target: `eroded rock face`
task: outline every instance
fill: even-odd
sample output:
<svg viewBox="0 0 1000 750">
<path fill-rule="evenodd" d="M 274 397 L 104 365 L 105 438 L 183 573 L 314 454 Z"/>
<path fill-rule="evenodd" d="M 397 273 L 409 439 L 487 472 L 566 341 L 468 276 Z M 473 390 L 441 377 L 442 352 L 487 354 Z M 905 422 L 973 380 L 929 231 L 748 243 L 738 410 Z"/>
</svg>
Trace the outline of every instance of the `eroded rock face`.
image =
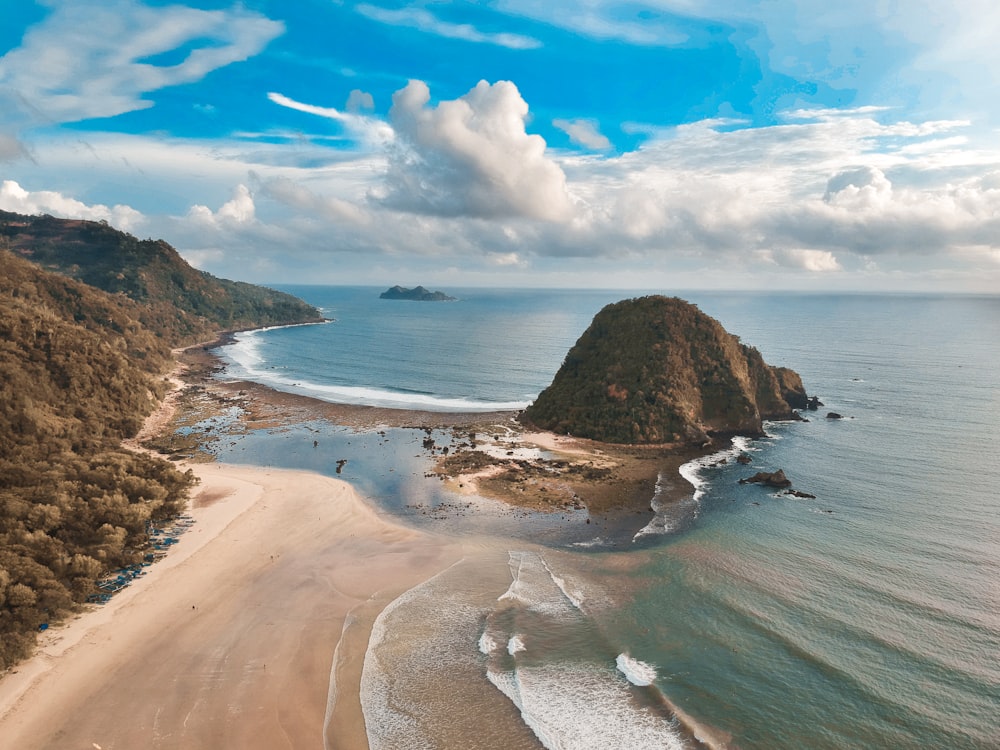
<svg viewBox="0 0 1000 750">
<path fill-rule="evenodd" d="M 770 368 L 756 349 L 745 345 L 697 307 L 681 299 L 652 296 L 613 303 L 601 310 L 568 354 L 553 381 L 524 413 L 524 420 L 544 429 L 612 443 L 650 444 L 703 442 L 715 434 L 762 435 L 762 420 L 796 418 L 791 401 L 804 404 L 808 401 L 799 376 L 791 370 Z"/>
</svg>

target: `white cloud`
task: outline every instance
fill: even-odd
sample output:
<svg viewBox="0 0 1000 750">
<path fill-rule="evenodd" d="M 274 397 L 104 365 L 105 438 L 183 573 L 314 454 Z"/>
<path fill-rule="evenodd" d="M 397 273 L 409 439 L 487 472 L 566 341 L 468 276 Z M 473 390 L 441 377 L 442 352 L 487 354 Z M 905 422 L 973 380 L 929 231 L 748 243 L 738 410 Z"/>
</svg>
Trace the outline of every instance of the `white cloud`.
<svg viewBox="0 0 1000 750">
<path fill-rule="evenodd" d="M 268 92 L 268 99 L 277 105 L 339 122 L 360 140 L 370 145 L 382 145 L 392 140 L 394 136 L 393 129 L 382 121 L 375 118 L 357 114 L 352 111 L 343 112 L 334 108 L 317 106 L 299 102 L 276 92 Z M 366 101 L 362 92 L 352 91 L 348 103 L 348 110 L 351 110 L 351 102 L 370 101 L 372 96 L 368 95 Z"/>
<path fill-rule="evenodd" d="M 375 105 L 373 95 L 358 89 L 353 89 L 350 93 L 345 107 L 347 111 L 352 113 L 364 110 L 373 110 Z"/>
<path fill-rule="evenodd" d="M 110 207 L 101 204 L 89 205 L 54 191 L 28 191 L 14 180 L 4 180 L 0 186 L 0 209 L 12 212 L 28 215 L 48 214 L 60 218 L 106 221 L 126 232 L 145 224 L 145 218 L 141 213 L 126 205 L 117 205 Z"/>
<path fill-rule="evenodd" d="M 612 146 L 610 140 L 599 131 L 598 126 L 594 121 L 579 119 L 574 120 L 554 119 L 553 125 L 567 133 L 571 141 L 592 150 L 603 151 L 609 150 Z"/>
<path fill-rule="evenodd" d="M 625 6 L 621 3 L 598 0 L 550 0 L 544 3 L 533 0 L 498 0 L 496 5 L 498 9 L 509 14 L 531 18 L 584 35 L 600 39 L 616 39 L 643 46 L 674 46 L 688 41 L 688 35 L 679 29 L 674 16 L 678 6 L 690 11 L 691 2 L 648 2 Z"/>
<path fill-rule="evenodd" d="M 232 198 L 221 206 L 217 212 L 213 212 L 207 206 L 196 204 L 189 209 L 189 216 L 197 222 L 215 226 L 228 226 L 251 223 L 255 220 L 256 208 L 253 197 L 245 185 L 240 184 L 233 191 Z"/>
<path fill-rule="evenodd" d="M 255 55 L 284 30 L 283 25 L 237 6 L 227 11 L 206 11 L 179 6 L 149 7 L 132 0 L 78 0 L 56 3 L 50 16 L 26 32 L 21 46 L 0 58 L 0 88 L 6 92 L 0 101 L 10 111 L 20 111 L 24 122 L 68 122 L 98 117 L 108 117 L 152 106 L 142 95 L 165 87 L 197 81 L 216 69 Z M 176 52 L 188 45 L 195 46 L 174 63 L 149 61 L 158 55 Z"/>
<path fill-rule="evenodd" d="M 384 191 L 373 193 L 373 197 L 386 205 L 408 211 L 449 216 L 501 217 L 516 216 L 559 222 L 570 217 L 571 207 L 562 170 L 546 153 L 546 142 L 539 136 L 525 133 L 528 106 L 513 83 L 504 80 L 491 85 L 483 80 L 461 98 L 429 106 L 430 91 L 424 82 L 413 81 L 394 94 L 390 117 L 399 141 L 392 155 Z"/>
<path fill-rule="evenodd" d="M 424 8 L 409 7 L 394 9 L 381 8 L 365 3 L 356 6 L 357 11 L 369 18 L 384 24 L 408 27 L 443 37 L 457 39 L 477 43 L 486 43 L 514 49 L 533 49 L 541 46 L 541 42 L 536 39 L 522 35 L 509 33 L 490 33 L 481 31 L 469 24 L 459 24 L 442 21 Z"/>
<path fill-rule="evenodd" d="M 664 131 L 635 151 L 615 156 L 552 154 L 523 130 L 527 108 L 514 89 L 482 84 L 469 97 L 430 106 L 426 87 L 413 83 L 398 94 L 393 122 L 399 131 L 388 156 L 320 148 L 314 143 L 199 142 L 89 134 L 89 149 L 71 139 L 37 146 L 38 164 L 12 163 L 4 173 L 24 183 L 57 185 L 62 192 L 30 193 L 13 180 L 0 191 L 0 208 L 106 220 L 125 229 L 144 210 L 143 236 L 162 237 L 218 275 L 261 281 L 379 281 L 376 270 L 457 268 L 479 283 L 547 283 L 566 284 L 586 273 L 587 283 L 666 284 L 677 278 L 691 285 L 754 284 L 754 279 L 779 279 L 782 285 L 836 285 L 929 283 L 935 272 L 948 273 L 953 289 L 964 277 L 981 289 L 1000 278 L 1000 151 L 957 145 L 963 128 L 904 121 L 878 122 L 869 111 L 838 118 L 800 114 L 791 125 L 737 130 L 710 120 Z M 91 205 L 67 196 L 88 194 L 95 182 L 128 185 L 138 201 L 151 183 L 157 192 L 132 208 Z M 420 195 L 391 192 L 404 178 Z"/>
<path fill-rule="evenodd" d="M 765 253 L 764 257 L 771 260 L 779 265 L 820 273 L 839 271 L 844 270 L 831 251 L 810 249 L 791 248 Z"/>
</svg>

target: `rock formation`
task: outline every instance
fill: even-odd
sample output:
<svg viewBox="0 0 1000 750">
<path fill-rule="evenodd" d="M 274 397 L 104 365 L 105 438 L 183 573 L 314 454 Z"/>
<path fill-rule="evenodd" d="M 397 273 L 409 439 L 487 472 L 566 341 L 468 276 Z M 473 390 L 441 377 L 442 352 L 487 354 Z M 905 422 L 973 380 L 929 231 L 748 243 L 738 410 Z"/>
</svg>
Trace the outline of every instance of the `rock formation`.
<svg viewBox="0 0 1000 750">
<path fill-rule="evenodd" d="M 792 482 L 787 478 L 783 470 L 779 469 L 774 472 L 759 472 L 751 477 L 738 480 L 740 484 L 762 484 L 769 487 L 778 488 L 787 488 L 791 487 Z"/>
<path fill-rule="evenodd" d="M 799 376 L 790 370 L 777 371 L 766 364 L 757 350 L 742 343 L 694 305 L 677 298 L 650 296 L 611 304 L 600 311 L 566 357 L 550 386 L 523 412 L 522 420 L 547 430 L 614 443 L 642 444 L 703 443 L 715 435 L 761 435 L 763 419 L 795 419 L 793 404 L 806 404 L 807 398 Z"/>
</svg>

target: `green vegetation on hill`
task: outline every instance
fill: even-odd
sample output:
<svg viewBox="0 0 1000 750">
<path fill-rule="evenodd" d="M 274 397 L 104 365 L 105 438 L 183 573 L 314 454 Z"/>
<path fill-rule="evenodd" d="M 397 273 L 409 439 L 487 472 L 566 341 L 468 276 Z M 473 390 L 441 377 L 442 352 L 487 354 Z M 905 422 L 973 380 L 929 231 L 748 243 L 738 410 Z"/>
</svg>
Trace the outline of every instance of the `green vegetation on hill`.
<svg viewBox="0 0 1000 750">
<path fill-rule="evenodd" d="M 144 560 L 152 526 L 181 512 L 194 479 L 165 460 L 122 449 L 122 439 L 133 437 L 166 390 L 163 375 L 172 363 L 171 348 L 201 340 L 222 329 L 318 320 L 319 312 L 294 297 L 255 286 L 220 280 L 190 268 L 167 243 L 139 240 L 102 224 L 0 213 L 0 497 L 0 670 L 30 654 L 39 625 L 61 620 L 97 591 L 95 581 L 107 573 Z"/>
<path fill-rule="evenodd" d="M 788 418 L 794 416 L 786 398 L 797 388 L 801 391 L 801 380 L 790 370 L 782 370 L 782 381 L 756 350 L 743 344 L 695 306 L 677 298 L 651 296 L 610 304 L 600 311 L 566 357 L 550 386 L 525 411 L 522 419 L 547 430 L 613 443 L 632 444 L 703 442 L 712 434 L 761 434 L 763 419 Z"/>
<path fill-rule="evenodd" d="M 191 343 L 217 331 L 295 322 L 312 322 L 321 318 L 318 311 L 292 295 L 249 284 L 221 279 L 193 268 L 182 259 L 175 249 L 162 240 L 142 240 L 100 222 L 57 219 L 50 216 L 31 217 L 0 211 L 0 244 L 46 269 L 58 272 L 110 293 L 123 295 L 141 304 L 137 317 L 148 329 L 176 342 Z"/>
</svg>

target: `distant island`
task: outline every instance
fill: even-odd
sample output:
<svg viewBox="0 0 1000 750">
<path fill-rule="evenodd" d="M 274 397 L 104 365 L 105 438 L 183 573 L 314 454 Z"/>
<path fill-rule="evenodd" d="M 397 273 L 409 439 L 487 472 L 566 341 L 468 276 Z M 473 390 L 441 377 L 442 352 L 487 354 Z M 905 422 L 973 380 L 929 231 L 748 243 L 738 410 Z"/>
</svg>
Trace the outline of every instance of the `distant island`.
<svg viewBox="0 0 1000 750">
<path fill-rule="evenodd" d="M 380 294 L 380 299 L 420 301 L 453 301 L 457 299 L 439 291 L 432 292 L 421 286 L 410 289 L 396 285 Z"/>
</svg>

